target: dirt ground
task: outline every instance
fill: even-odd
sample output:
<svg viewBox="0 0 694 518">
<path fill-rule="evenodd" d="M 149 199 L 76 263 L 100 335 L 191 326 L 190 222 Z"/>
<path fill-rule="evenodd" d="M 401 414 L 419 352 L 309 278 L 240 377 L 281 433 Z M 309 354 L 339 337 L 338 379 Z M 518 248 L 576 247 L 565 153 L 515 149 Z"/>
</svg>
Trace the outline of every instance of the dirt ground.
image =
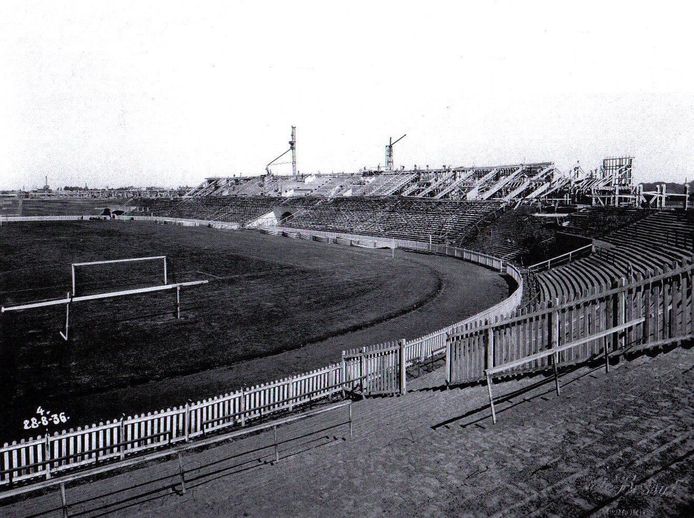
<svg viewBox="0 0 694 518">
<path fill-rule="evenodd" d="M 168 293 L 75 304 L 71 312 L 71 341 L 66 345 L 58 335 L 64 319 L 63 307 L 3 315 L 1 324 L 2 396 L 11 403 L 0 408 L 0 439 L 19 439 L 22 421 L 40 405 L 65 411 L 74 426 L 174 405 L 316 368 L 339 359 L 342 349 L 421 335 L 470 315 L 504 298 L 509 293 L 506 281 L 495 272 L 457 260 L 398 251 L 394 260 L 389 252 L 308 242 L 249 232 L 224 232 L 211 229 L 126 222 L 72 222 L 57 224 L 20 224 L 3 226 L 0 233 L 0 296 L 3 305 L 63 296 L 70 287 L 70 262 L 154 255 L 168 255 L 170 280 L 208 279 L 209 285 L 182 290 L 182 319 L 173 316 L 173 295 Z M 78 287 L 89 293 L 157 282 L 155 269 L 142 268 L 130 270 L 106 269 L 78 277 Z"/>
<path fill-rule="evenodd" d="M 690 461 L 694 452 L 694 350 L 678 348 L 666 353 L 619 362 L 606 374 L 602 365 L 583 367 L 561 375 L 562 395 L 556 396 L 552 379 L 539 376 L 495 384 L 499 422 L 492 425 L 485 386 L 445 389 L 441 369 L 410 381 L 405 397 L 367 399 L 354 403 L 354 438 L 350 440 L 344 412 L 326 414 L 279 429 L 280 461 L 273 465 L 272 433 L 264 433 L 184 456 L 186 491 L 182 493 L 176 460 L 158 463 L 116 476 L 66 488 L 70 516 L 388 516 L 691 516 L 694 509 L 694 480 Z M 60 515 L 60 494 L 53 491 L 0 507 L 0 514 L 16 517 Z"/>
</svg>

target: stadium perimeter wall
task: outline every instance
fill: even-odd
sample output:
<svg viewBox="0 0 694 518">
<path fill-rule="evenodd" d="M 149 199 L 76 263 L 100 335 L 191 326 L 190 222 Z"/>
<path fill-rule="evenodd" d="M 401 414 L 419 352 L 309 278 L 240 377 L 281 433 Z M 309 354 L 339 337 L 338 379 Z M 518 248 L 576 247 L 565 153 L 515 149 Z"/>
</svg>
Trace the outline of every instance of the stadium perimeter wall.
<svg viewBox="0 0 694 518">
<path fill-rule="evenodd" d="M 341 362 L 308 372 L 195 402 L 189 401 L 181 406 L 54 433 L 4 445 L 0 450 L 0 488 L 19 482 L 51 477 L 76 468 L 86 468 L 98 462 L 122 460 L 127 456 L 172 446 L 217 431 L 244 424 L 248 421 L 291 410 L 306 403 L 335 396 L 344 396 L 344 392 L 385 375 L 383 367 L 376 362 L 364 365 L 363 359 L 346 359 L 346 351 Z M 427 335 L 403 342 L 402 357 L 406 366 L 445 353 L 448 334 L 469 330 L 510 313 L 520 305 L 523 292 L 523 279 L 519 270 L 501 259 L 477 252 L 450 246 L 406 240 L 276 227 L 265 232 L 290 237 L 330 243 L 376 248 L 402 248 L 454 257 L 495 269 L 510 276 L 518 285 L 507 299 L 477 314 Z M 225 229 L 240 228 L 235 224 L 223 224 L 201 220 L 139 216 L 127 216 L 118 219 L 193 226 L 209 226 Z M 35 216 L 2 218 L 4 222 L 71 221 L 101 219 L 97 216 Z M 389 343 L 360 347 L 360 353 L 376 352 L 393 345 Z"/>
</svg>

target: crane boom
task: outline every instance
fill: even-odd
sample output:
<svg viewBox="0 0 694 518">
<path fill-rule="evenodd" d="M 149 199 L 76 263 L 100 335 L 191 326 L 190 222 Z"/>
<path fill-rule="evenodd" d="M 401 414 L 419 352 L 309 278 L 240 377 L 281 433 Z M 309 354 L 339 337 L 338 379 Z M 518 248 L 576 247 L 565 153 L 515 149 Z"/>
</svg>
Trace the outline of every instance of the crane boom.
<svg viewBox="0 0 694 518">
<path fill-rule="evenodd" d="M 265 168 L 268 175 L 272 174 L 269 166 L 273 164 L 285 155 L 290 152 L 292 153 L 292 175 L 296 176 L 297 173 L 296 168 L 296 127 L 292 125 L 291 139 L 289 142 L 289 149 L 288 149 L 268 163 Z"/>
</svg>

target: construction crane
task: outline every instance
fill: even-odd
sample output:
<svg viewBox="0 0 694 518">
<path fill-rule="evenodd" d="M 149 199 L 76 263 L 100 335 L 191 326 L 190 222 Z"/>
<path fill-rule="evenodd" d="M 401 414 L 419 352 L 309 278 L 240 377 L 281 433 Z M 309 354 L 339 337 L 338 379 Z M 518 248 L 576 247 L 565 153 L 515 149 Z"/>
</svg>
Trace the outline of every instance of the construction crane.
<svg viewBox="0 0 694 518">
<path fill-rule="evenodd" d="M 389 139 L 389 143 L 385 147 L 385 171 L 393 171 L 393 146 L 398 142 L 404 138 L 407 135 L 405 134 L 393 142 L 392 137 Z"/>
<path fill-rule="evenodd" d="M 281 158 L 291 151 L 292 155 L 292 159 L 291 161 L 292 167 L 292 175 L 295 176 L 297 175 L 296 162 L 296 127 L 291 125 L 291 139 L 289 142 L 289 148 L 284 152 L 271 161 L 266 165 L 266 171 L 268 175 L 272 175 L 270 168 L 271 165 L 274 164 Z"/>
</svg>

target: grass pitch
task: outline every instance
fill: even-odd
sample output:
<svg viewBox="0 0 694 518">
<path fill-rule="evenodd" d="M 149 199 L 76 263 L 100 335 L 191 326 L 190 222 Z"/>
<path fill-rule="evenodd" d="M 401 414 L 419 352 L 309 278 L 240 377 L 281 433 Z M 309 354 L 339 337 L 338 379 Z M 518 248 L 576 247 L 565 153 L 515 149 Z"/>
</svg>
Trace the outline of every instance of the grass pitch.
<svg viewBox="0 0 694 518">
<path fill-rule="evenodd" d="M 64 306 L 3 314 L 0 341 L 0 390 L 5 404 L 0 412 L 0 439 L 20 437 L 21 422 L 40 404 L 69 412 L 75 425 L 145 410 L 152 410 L 212 395 L 250 383 L 259 383 L 326 364 L 326 359 L 338 360 L 339 354 L 325 344 L 339 341 L 340 347 L 366 345 L 404 334 L 421 335 L 505 297 L 508 286 L 494 273 L 466 263 L 475 283 L 486 287 L 482 296 L 435 314 L 435 319 L 421 313 L 430 303 L 449 295 L 450 284 L 438 267 L 426 263 L 443 259 L 399 252 L 393 260 L 389 252 L 307 242 L 249 232 L 222 232 L 211 229 L 129 222 L 70 222 L 13 224 L 0 228 L 0 302 L 4 305 L 64 296 L 70 289 L 70 263 L 158 255 L 169 257 L 169 282 L 207 278 L 209 285 L 182 290 L 181 320 L 175 318 L 175 293 L 167 292 L 72 304 L 70 341 L 66 344 L 57 333 L 64 324 Z M 156 268 L 102 269 L 81 280 L 90 293 L 160 283 Z M 290 366 L 271 361 L 293 351 L 302 351 Z M 219 370 L 233 372 L 233 377 L 221 375 Z M 405 318 L 409 327 L 394 323 Z M 445 258 L 446 263 L 463 263 Z"/>
</svg>

